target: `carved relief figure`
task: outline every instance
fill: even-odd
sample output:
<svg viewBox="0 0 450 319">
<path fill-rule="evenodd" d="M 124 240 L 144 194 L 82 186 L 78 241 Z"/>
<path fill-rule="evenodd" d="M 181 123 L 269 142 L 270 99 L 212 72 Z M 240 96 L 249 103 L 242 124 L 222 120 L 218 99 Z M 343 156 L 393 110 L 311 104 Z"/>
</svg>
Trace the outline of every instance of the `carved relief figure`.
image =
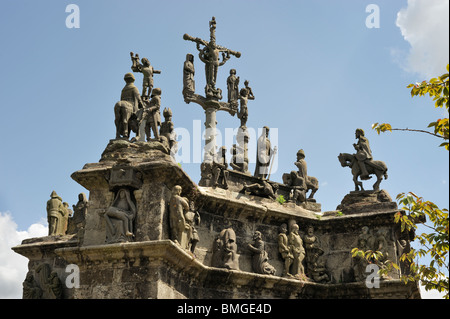
<svg viewBox="0 0 450 319">
<path fill-rule="evenodd" d="M 107 233 L 106 242 L 110 243 L 126 241 L 130 241 L 134 236 L 133 232 L 134 224 L 134 220 L 136 216 L 136 204 L 132 201 L 130 191 L 125 188 L 121 188 L 117 193 L 112 205 L 106 210 L 105 217 Z"/>
<path fill-rule="evenodd" d="M 370 233 L 369 227 L 366 226 L 362 227 L 360 235 L 358 237 L 357 242 L 355 247 L 365 252 L 373 247 L 373 237 Z M 366 276 L 365 271 L 367 264 L 368 266 L 368 262 L 364 257 L 357 256 L 352 259 L 353 264 L 354 276 L 356 281 L 364 281 Z"/>
<path fill-rule="evenodd" d="M 35 289 L 34 292 L 36 293 L 35 298 L 52 299 L 58 299 L 62 298 L 63 290 L 62 284 L 56 272 L 51 270 L 50 264 L 44 263 L 38 265 L 35 270 L 36 275 L 38 279 L 34 284 L 31 284 L 34 288 L 39 287 L 40 291 Z M 27 286 L 30 284 L 30 279 L 28 279 Z M 26 292 L 29 293 L 30 291 Z"/>
<path fill-rule="evenodd" d="M 66 234 L 68 219 L 69 212 L 64 206 L 61 197 L 57 195 L 56 191 L 52 191 L 50 200 L 47 201 L 47 218 L 49 226 L 49 231 L 48 235 L 51 236 L 64 235 Z"/>
<path fill-rule="evenodd" d="M 189 204 L 187 200 L 181 196 L 182 189 L 180 185 L 175 185 L 172 190 L 172 195 L 169 204 L 169 221 L 171 238 L 176 244 L 180 245 L 183 249 L 187 249 L 188 245 L 186 230 L 188 230 L 189 226 L 186 222 L 185 216 L 185 212 L 189 210 Z"/>
<path fill-rule="evenodd" d="M 274 275 L 276 271 L 274 267 L 268 263 L 268 259 L 269 260 L 267 252 L 265 249 L 265 244 L 262 239 L 262 235 L 260 231 L 256 231 L 253 235 L 253 244 L 249 244 L 248 247 L 253 254 L 252 259 L 252 265 L 253 271 L 257 273 L 264 274 Z"/>
<path fill-rule="evenodd" d="M 193 254 L 195 251 L 196 246 L 199 241 L 199 236 L 195 226 L 200 224 L 201 219 L 199 214 L 195 209 L 195 202 L 191 201 L 189 206 L 189 210 L 185 213 L 185 217 L 186 223 L 188 226 L 187 233 L 188 231 L 187 239 L 189 251 L 190 250 Z"/>
<path fill-rule="evenodd" d="M 291 268 L 291 274 L 298 277 L 305 274 L 303 263 L 305 256 L 305 251 L 303 246 L 303 242 L 298 232 L 299 228 L 297 224 L 293 224 L 291 228 L 290 232 L 288 236 L 288 243 L 290 247 L 293 256 L 293 260 Z"/>
<path fill-rule="evenodd" d="M 318 258 L 323 255 L 324 251 L 320 246 L 319 240 L 314 233 L 314 227 L 309 226 L 303 240 L 305 251 L 306 275 L 311 278 L 315 281 L 328 281 L 328 277 L 323 261 Z"/>
<path fill-rule="evenodd" d="M 38 285 L 31 271 L 28 271 L 28 272 L 25 279 L 23 283 L 23 299 L 38 299 L 42 298 L 42 294 L 43 294 L 42 290 Z"/>
<path fill-rule="evenodd" d="M 292 274 L 290 272 L 290 268 L 293 262 L 294 257 L 292 251 L 292 250 L 289 244 L 287 233 L 288 229 L 286 224 L 282 224 L 279 229 L 278 242 L 278 249 L 284 261 L 284 264 L 283 277 L 292 277 Z"/>
<path fill-rule="evenodd" d="M 229 220 L 225 220 L 224 223 L 226 228 L 222 230 L 216 238 L 213 244 L 213 248 L 212 265 L 214 267 L 225 268 L 235 270 L 239 270 L 237 255 L 236 235 Z"/>
<path fill-rule="evenodd" d="M 139 55 L 137 54 L 134 56 L 133 52 L 130 52 L 132 63 L 131 69 L 135 72 L 139 72 L 143 74 L 143 80 L 142 97 L 149 97 L 153 87 L 153 74 L 161 74 L 161 71 L 154 69 L 150 64 L 149 60 L 146 58 L 142 58 L 141 63 L 139 63 Z"/>
</svg>

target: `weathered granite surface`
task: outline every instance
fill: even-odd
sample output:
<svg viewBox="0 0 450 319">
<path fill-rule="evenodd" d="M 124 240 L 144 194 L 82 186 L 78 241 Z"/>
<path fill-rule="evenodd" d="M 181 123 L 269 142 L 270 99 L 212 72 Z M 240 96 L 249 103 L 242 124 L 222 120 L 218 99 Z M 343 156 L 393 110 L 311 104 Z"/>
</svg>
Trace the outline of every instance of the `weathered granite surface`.
<svg viewBox="0 0 450 319">
<path fill-rule="evenodd" d="M 87 164 L 80 170 L 73 173 L 72 178 L 89 190 L 89 203 L 83 235 L 50 236 L 25 240 L 13 250 L 29 258 L 30 273 L 37 276 L 36 269 L 42 264 L 49 264 L 63 284 L 68 276 L 66 266 L 76 264 L 80 271 L 80 288 L 62 288 L 62 298 L 421 298 L 417 286 L 400 282 L 398 271 L 393 271 L 388 278 L 381 280 L 379 288 L 368 289 L 363 281 L 355 282 L 354 263 L 350 252 L 357 244 L 362 228 L 367 227 L 372 236 L 383 232 L 386 253 L 395 261 L 398 257 L 398 230 L 393 222 L 394 214 L 400 211 L 392 203 L 387 191 L 350 193 L 343 200 L 338 211 L 322 212 L 292 203 L 281 204 L 271 199 L 240 192 L 236 184 L 227 189 L 199 186 L 193 182 L 159 142 L 146 142 L 132 143 L 121 140 L 112 140 L 105 149 L 99 162 Z M 305 240 L 308 227 L 312 226 L 323 253 L 320 257 L 323 262 L 328 280 L 320 283 L 305 277 L 301 279 L 282 277 L 284 264 L 278 249 L 279 225 L 284 224 L 299 224 L 300 235 Z M 170 240 L 169 213 L 168 205 L 174 185 L 181 185 L 183 196 L 194 202 L 201 219 L 200 225 L 196 225 L 199 241 L 193 254 Z M 137 211 L 133 230 L 134 237 L 128 241 L 110 244 L 106 243 L 106 227 L 104 214 L 113 201 L 115 192 L 124 187 L 130 189 Z M 215 238 L 223 229 L 226 221 L 230 222 L 236 236 L 238 270 L 211 267 Z M 269 262 L 275 269 L 275 275 L 256 274 L 252 268 L 252 254 L 247 245 L 252 242 L 256 230 L 262 234 Z"/>
</svg>

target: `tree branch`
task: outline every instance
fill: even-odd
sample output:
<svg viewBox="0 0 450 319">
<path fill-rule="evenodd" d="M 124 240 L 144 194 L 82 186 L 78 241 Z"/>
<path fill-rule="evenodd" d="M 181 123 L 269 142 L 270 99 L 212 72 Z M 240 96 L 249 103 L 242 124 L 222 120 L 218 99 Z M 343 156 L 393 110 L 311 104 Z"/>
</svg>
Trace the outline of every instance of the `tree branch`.
<svg viewBox="0 0 450 319">
<path fill-rule="evenodd" d="M 408 131 L 417 132 L 426 133 L 439 138 L 446 139 L 445 137 L 428 131 L 423 130 L 411 129 L 408 128 L 404 129 L 393 128 L 390 130 L 404 131 Z"/>
</svg>

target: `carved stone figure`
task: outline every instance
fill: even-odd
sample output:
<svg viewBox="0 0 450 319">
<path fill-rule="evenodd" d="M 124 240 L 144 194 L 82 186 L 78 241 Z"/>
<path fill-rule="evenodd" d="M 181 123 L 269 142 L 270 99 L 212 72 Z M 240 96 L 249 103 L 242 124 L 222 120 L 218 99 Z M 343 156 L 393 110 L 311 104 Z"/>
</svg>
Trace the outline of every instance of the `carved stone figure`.
<svg viewBox="0 0 450 319">
<path fill-rule="evenodd" d="M 139 55 L 137 54 L 134 56 L 133 52 L 130 52 L 132 63 L 131 69 L 135 72 L 139 72 L 143 74 L 143 80 L 142 97 L 149 97 L 153 87 L 153 74 L 161 74 L 161 71 L 154 69 L 150 64 L 149 60 L 146 58 L 142 58 L 141 63 L 139 63 Z"/>
<path fill-rule="evenodd" d="M 35 272 L 38 278 L 38 283 L 35 284 L 41 289 L 41 295 L 36 289 L 35 291 L 39 296 L 40 298 L 47 299 L 61 299 L 62 297 L 63 289 L 61 281 L 58 276 L 56 272 L 52 270 L 49 264 L 45 263 L 36 266 Z"/>
<path fill-rule="evenodd" d="M 126 73 L 124 77 L 126 84 L 122 91 L 120 101 L 115 104 L 114 109 L 115 117 L 116 135 L 116 139 L 120 138 L 124 138 L 128 139 L 130 131 L 133 131 L 137 134 L 139 134 L 137 119 L 137 113 L 138 109 L 143 107 L 144 104 L 137 88 L 134 84 L 135 78 L 132 73 Z"/>
<path fill-rule="evenodd" d="M 213 182 L 212 186 L 216 188 L 219 184 L 219 179 L 221 179 L 221 184 L 223 188 L 227 189 L 228 187 L 228 177 L 229 173 L 227 169 L 228 165 L 226 159 L 226 149 L 223 145 L 219 150 L 215 157 L 212 167 L 213 175 Z"/>
<path fill-rule="evenodd" d="M 215 87 L 217 76 L 218 68 L 226 63 L 230 58 L 230 54 L 231 54 L 239 58 L 241 54 L 218 45 L 216 43 L 215 33 L 216 25 L 215 17 L 213 17 L 209 24 L 210 28 L 210 41 L 208 42 L 199 38 L 194 38 L 186 34 L 182 37 L 186 40 L 192 41 L 197 44 L 197 49 L 199 52 L 199 57 L 201 61 L 205 63 L 206 86 L 205 88 L 206 96 L 219 99 L 219 93 Z M 222 53 L 222 60 L 220 63 L 220 53 Z M 203 44 L 203 48 L 199 47 Z"/>
<path fill-rule="evenodd" d="M 361 250 L 366 251 L 373 247 L 373 237 L 370 233 L 369 227 L 365 226 L 361 228 L 361 233 L 358 237 L 357 242 L 354 246 Z M 364 281 L 366 276 L 365 271 L 367 264 L 368 266 L 368 261 L 364 258 L 359 256 L 356 256 L 352 259 L 354 275 L 356 281 Z"/>
<path fill-rule="evenodd" d="M 360 176 L 362 180 L 369 179 L 371 174 L 376 174 L 377 180 L 373 186 L 373 190 L 377 191 L 379 190 L 379 186 L 383 177 L 387 180 L 387 167 L 385 163 L 381 161 L 376 161 L 372 159 L 372 153 L 367 138 L 364 137 L 364 131 L 361 129 L 356 129 L 355 135 L 359 142 L 353 145 L 357 152 L 356 154 L 341 153 L 338 157 L 342 167 L 349 166 L 351 169 L 355 186 L 355 191 L 362 191 L 364 190 L 362 182 L 358 181 L 358 177 Z"/>
<path fill-rule="evenodd" d="M 212 266 L 214 267 L 225 268 L 235 270 L 239 270 L 237 255 L 236 235 L 229 220 L 225 220 L 224 223 L 226 228 L 222 230 L 214 242 L 212 261 Z"/>
<path fill-rule="evenodd" d="M 250 173 L 248 170 L 249 163 L 248 154 L 248 148 L 249 134 L 246 126 L 239 126 L 236 137 L 237 144 L 233 144 L 230 152 L 232 156 L 230 163 L 230 167 L 231 166 L 233 170 L 250 175 Z"/>
<path fill-rule="evenodd" d="M 235 170 L 240 172 L 245 173 L 248 171 L 248 159 L 246 159 L 244 154 L 245 154 L 243 149 L 239 149 L 237 145 L 233 144 L 231 151 L 232 157 L 230 162 L 230 166 Z"/>
<path fill-rule="evenodd" d="M 154 88 L 151 95 L 151 100 L 147 103 L 145 107 L 143 116 L 146 121 L 145 129 L 145 133 L 147 137 L 148 142 L 151 138 L 151 132 L 152 130 L 155 139 L 159 140 L 159 127 L 161 124 L 161 117 L 160 113 L 161 101 L 161 88 Z"/>
<path fill-rule="evenodd" d="M 56 191 L 52 191 L 50 200 L 47 201 L 47 207 L 46 205 L 47 213 L 47 218 L 49 226 L 49 231 L 48 235 L 51 236 L 65 235 L 67 230 L 68 217 L 69 213 L 67 209 L 64 206 L 61 197 L 57 195 Z"/>
<path fill-rule="evenodd" d="M 199 236 L 195 226 L 200 224 L 201 219 L 199 213 L 195 209 L 195 202 L 191 201 L 189 206 L 189 210 L 185 213 L 185 217 L 186 223 L 189 227 L 187 230 L 188 233 L 187 238 L 189 249 L 193 254 L 195 251 L 196 246 L 199 241 Z"/>
<path fill-rule="evenodd" d="M 303 263 L 305 256 L 305 251 L 303 246 L 303 242 L 298 232 L 299 228 L 297 224 L 293 224 L 291 228 L 290 232 L 288 236 L 288 244 L 290 247 L 293 256 L 293 260 L 291 268 L 291 274 L 294 276 L 300 277 L 305 274 Z"/>
<path fill-rule="evenodd" d="M 265 249 L 265 244 L 262 239 L 262 235 L 260 231 L 256 231 L 253 235 L 253 244 L 249 244 L 248 247 L 253 254 L 252 259 L 252 267 L 254 272 L 262 274 L 274 275 L 276 271 L 274 267 L 268 263 L 268 259 L 269 260 L 267 252 Z"/>
<path fill-rule="evenodd" d="M 412 273 L 410 267 L 412 263 L 408 258 L 401 260 L 400 258 L 403 254 L 407 254 L 411 252 L 411 241 L 413 241 L 415 237 L 415 229 L 401 231 L 400 226 L 395 233 L 395 239 L 396 243 L 397 253 L 398 262 L 400 269 L 402 275 L 408 275 Z"/>
<path fill-rule="evenodd" d="M 192 97 L 192 96 L 195 92 L 195 82 L 194 77 L 195 73 L 194 64 L 194 56 L 191 54 L 187 54 L 186 57 L 186 61 L 184 62 L 183 71 L 183 89 L 182 93 L 185 98 L 188 97 Z"/>
<path fill-rule="evenodd" d="M 48 279 L 48 283 L 49 289 L 53 295 L 54 297 L 54 299 L 61 299 L 62 295 L 63 287 L 60 279 L 55 271 L 52 271 Z"/>
<path fill-rule="evenodd" d="M 244 183 L 243 187 L 244 188 L 240 191 L 245 193 L 246 191 L 250 192 L 250 194 L 263 197 L 267 197 L 275 200 L 276 198 L 276 194 L 278 189 L 278 185 L 274 183 L 271 183 L 264 179 L 260 179 L 259 183 L 256 183 L 248 185 Z"/>
<path fill-rule="evenodd" d="M 405 239 L 399 239 L 397 242 L 397 256 L 401 257 L 404 254 L 408 254 L 411 250 L 411 248 L 410 241 Z M 400 270 L 402 275 L 409 275 L 411 272 L 410 267 L 412 263 L 412 262 L 407 259 L 409 258 L 405 258 L 404 261 L 400 260 Z"/>
<path fill-rule="evenodd" d="M 293 262 L 294 257 L 292 251 L 291 247 L 290 247 L 287 234 L 288 230 L 286 224 L 282 224 L 279 229 L 278 242 L 278 250 L 281 255 L 283 260 L 284 260 L 284 264 L 283 277 L 292 277 L 292 274 L 290 272 L 290 268 Z"/>
<path fill-rule="evenodd" d="M 194 93 L 193 90 L 186 89 L 189 85 L 185 83 L 183 91 L 184 100 L 187 103 L 193 102 L 199 104 L 205 112 L 206 119 L 204 123 L 205 130 L 204 163 L 211 164 L 216 150 L 216 124 L 217 126 L 216 115 L 216 111 L 226 111 L 233 116 L 236 114 L 236 107 L 231 107 L 230 103 L 218 101 L 222 99 L 222 90 L 215 87 L 216 83 L 218 68 L 226 62 L 232 55 L 240 58 L 240 53 L 228 49 L 216 44 L 215 36 L 216 22 L 214 16 L 209 24 L 210 30 L 210 42 L 184 34 L 183 39 L 196 43 L 196 47 L 199 52 L 199 57 L 201 61 L 205 63 L 205 74 L 206 78 L 205 97 Z M 202 170 L 202 181 L 198 184 L 209 184 L 203 180 L 203 175 L 209 175 L 206 171 L 211 169 L 210 165 Z M 193 68 L 190 67 L 190 63 L 186 63 L 189 67 L 184 76 L 184 80 L 188 73 L 193 76 Z M 220 55 L 222 52 L 222 62 L 220 62 Z"/>
<path fill-rule="evenodd" d="M 355 136 L 358 141 L 357 143 L 353 145 L 356 151 L 355 157 L 357 161 L 361 171 L 360 179 L 366 180 L 371 178 L 368 173 L 365 162 L 372 160 L 372 151 L 371 151 L 368 139 L 364 135 L 364 131 L 358 128 L 355 132 Z"/>
<path fill-rule="evenodd" d="M 236 70 L 231 68 L 229 77 L 227 79 L 228 100 L 228 102 L 232 108 L 237 108 L 237 103 L 239 95 L 239 85 L 240 77 L 236 77 Z"/>
<path fill-rule="evenodd" d="M 297 161 L 293 163 L 299 169 L 296 171 L 292 171 L 289 173 L 283 174 L 283 180 L 284 184 L 292 188 L 293 192 L 292 200 L 299 202 L 305 202 L 306 200 L 315 201 L 313 198 L 319 187 L 318 179 L 312 176 L 308 176 L 307 169 L 307 164 L 305 160 L 305 153 L 302 149 L 297 152 Z M 310 189 L 311 192 L 307 200 L 306 194 Z"/>
<path fill-rule="evenodd" d="M 327 270 L 325 266 L 325 262 L 323 259 L 317 258 L 313 264 L 312 263 L 312 268 L 308 276 L 310 278 L 314 281 L 317 282 L 329 282 L 329 277 L 327 273 Z"/>
<path fill-rule="evenodd" d="M 23 283 L 23 299 L 41 299 L 43 294 L 42 290 L 38 285 L 31 271 L 28 271 L 28 272 L 25 279 Z"/>
<path fill-rule="evenodd" d="M 247 90 L 248 95 L 248 99 L 254 100 L 255 98 L 255 97 L 251 88 L 250 86 L 249 88 L 249 82 L 250 81 L 246 80 L 244 82 L 245 89 Z"/>
<path fill-rule="evenodd" d="M 269 168 L 270 162 L 275 151 L 271 147 L 271 143 L 269 139 L 269 130 L 271 129 L 264 125 L 262 133 L 258 139 L 257 144 L 257 154 L 255 171 L 254 176 L 260 178 L 267 178 L 269 172 Z"/>
<path fill-rule="evenodd" d="M 247 104 L 249 99 L 253 101 L 254 97 L 249 95 L 249 90 L 246 88 L 242 88 L 240 91 L 240 96 L 239 94 L 240 100 L 240 109 L 238 115 L 237 113 L 237 117 L 240 119 L 241 123 L 240 122 L 241 127 L 245 127 L 248 119 L 248 108 Z"/>
<path fill-rule="evenodd" d="M 177 141 L 177 135 L 174 129 L 174 124 L 172 121 L 172 112 L 170 108 L 164 108 L 163 113 L 164 118 L 164 122 L 161 123 L 160 132 L 161 137 L 165 136 L 167 143 L 166 147 L 167 146 L 170 150 L 171 155 L 174 157 L 178 150 Z"/>
<path fill-rule="evenodd" d="M 386 229 L 378 229 L 374 237 L 374 243 L 373 250 L 376 251 L 381 252 L 381 256 L 375 260 L 374 261 L 381 269 L 385 269 L 387 267 L 386 263 L 389 259 L 390 255 L 389 255 L 387 239 L 387 234 Z M 386 275 L 383 275 L 382 278 L 387 278 Z"/>
<path fill-rule="evenodd" d="M 105 217 L 107 233 L 106 234 L 106 242 L 111 243 L 129 241 L 134 237 L 133 231 L 134 227 L 134 222 L 136 215 L 136 206 L 131 197 L 130 191 L 125 188 L 119 189 L 111 206 L 106 210 Z"/>
<path fill-rule="evenodd" d="M 87 213 L 88 205 L 88 201 L 86 195 L 87 194 L 81 193 L 78 196 L 78 201 L 76 205 L 73 205 L 73 215 L 70 219 L 69 217 L 68 225 L 68 229 L 67 233 L 70 234 L 75 234 L 79 232 L 79 230 L 83 229 L 85 224 L 85 218 Z"/>
<path fill-rule="evenodd" d="M 189 225 L 187 223 L 185 218 L 185 214 L 189 209 L 189 204 L 187 200 L 181 196 L 182 189 L 180 185 L 175 185 L 172 190 L 172 195 L 169 204 L 169 220 L 171 239 L 176 243 L 182 247 L 183 249 L 187 249 L 188 245 L 188 240 L 186 231 L 189 229 Z"/>
<path fill-rule="evenodd" d="M 324 266 L 319 263 L 319 257 L 323 255 L 324 251 L 320 246 L 319 240 L 314 233 L 314 227 L 309 226 L 303 240 L 305 251 L 306 275 L 311 278 L 315 281 L 324 281 L 328 280 L 328 276 L 325 272 Z"/>
</svg>

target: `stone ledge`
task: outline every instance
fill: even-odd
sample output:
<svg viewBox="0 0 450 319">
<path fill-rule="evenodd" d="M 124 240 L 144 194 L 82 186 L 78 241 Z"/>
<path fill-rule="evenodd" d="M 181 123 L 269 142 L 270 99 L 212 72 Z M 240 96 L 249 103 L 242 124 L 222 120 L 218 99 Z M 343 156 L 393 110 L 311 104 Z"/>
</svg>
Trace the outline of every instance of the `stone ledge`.
<svg viewBox="0 0 450 319">
<path fill-rule="evenodd" d="M 355 214 L 367 212 L 378 211 L 386 211 L 393 210 L 397 209 L 397 203 L 393 201 L 390 196 L 386 190 L 382 190 L 378 191 L 353 191 L 346 195 L 345 195 L 340 204 L 336 209 L 343 212 L 345 214 Z"/>
</svg>

